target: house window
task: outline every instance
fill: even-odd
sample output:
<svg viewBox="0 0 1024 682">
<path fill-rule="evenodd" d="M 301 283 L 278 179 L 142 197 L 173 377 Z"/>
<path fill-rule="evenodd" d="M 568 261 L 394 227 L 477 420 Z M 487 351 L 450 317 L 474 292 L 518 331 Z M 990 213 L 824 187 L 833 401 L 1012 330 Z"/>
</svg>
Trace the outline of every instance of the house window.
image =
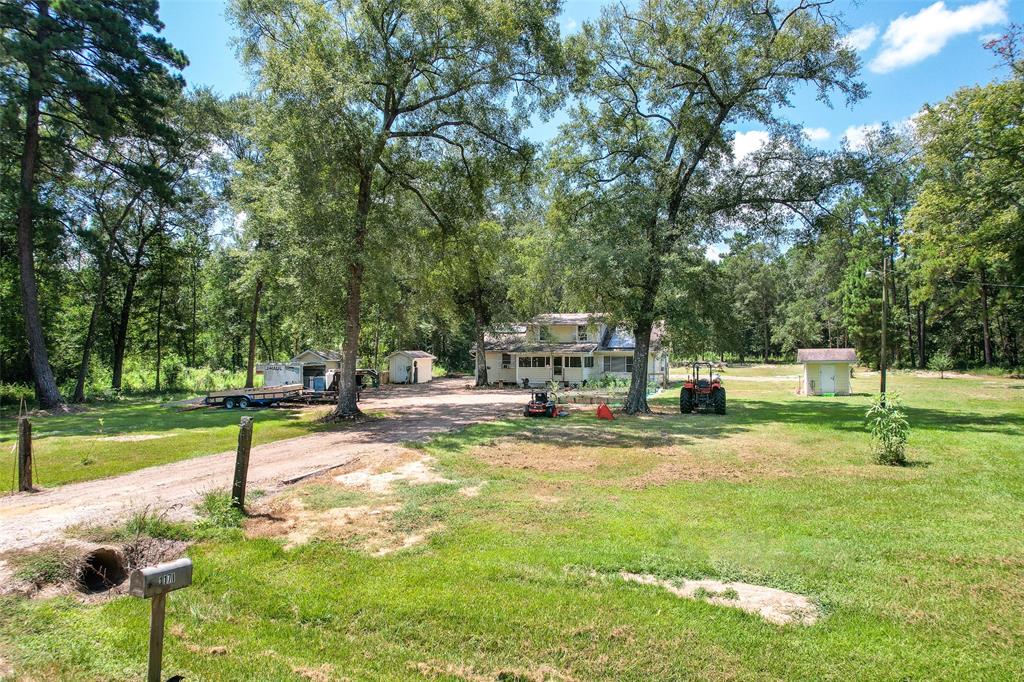
<svg viewBox="0 0 1024 682">
<path fill-rule="evenodd" d="M 539 326 L 539 340 L 543 341 L 547 341 L 551 340 L 551 336 L 549 328 L 546 326 Z"/>
<path fill-rule="evenodd" d="M 532 359 L 532 366 L 536 368 L 537 367 L 544 367 L 548 365 L 549 358 L 545 356 L 534 356 Z"/>
<path fill-rule="evenodd" d="M 588 330 L 587 325 L 578 325 L 577 330 L 577 341 L 589 341 Z"/>
<path fill-rule="evenodd" d="M 570 356 L 565 358 L 565 366 L 572 368 L 578 368 L 582 366 L 582 358 L 578 356 Z"/>
<path fill-rule="evenodd" d="M 510 369 L 512 366 L 512 358 L 511 354 L 503 353 L 501 357 L 501 365 L 502 369 Z"/>
<path fill-rule="evenodd" d="M 518 366 L 521 368 L 526 368 L 531 367 L 531 358 L 528 356 L 520 356 L 518 359 Z"/>
<path fill-rule="evenodd" d="M 633 369 L 633 358 L 630 356 L 604 356 L 603 365 L 604 372 L 625 373 L 631 373 Z"/>
<path fill-rule="evenodd" d="M 584 367 L 589 368 L 594 368 L 594 360 L 593 356 L 588 356 L 583 358 L 584 363 Z"/>
</svg>

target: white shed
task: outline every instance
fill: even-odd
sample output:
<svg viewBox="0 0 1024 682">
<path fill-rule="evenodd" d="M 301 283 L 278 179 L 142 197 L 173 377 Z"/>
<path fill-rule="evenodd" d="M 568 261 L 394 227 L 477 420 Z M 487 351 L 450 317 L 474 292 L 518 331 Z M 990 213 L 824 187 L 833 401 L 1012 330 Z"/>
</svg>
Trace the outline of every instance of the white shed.
<svg viewBox="0 0 1024 682">
<path fill-rule="evenodd" d="M 424 351 L 414 350 L 402 350 L 391 353 L 388 357 L 391 382 L 409 384 L 426 383 L 432 381 L 432 364 L 435 356 Z"/>
<path fill-rule="evenodd" d="M 849 395 L 851 391 L 850 384 L 851 369 L 857 362 L 855 350 L 851 348 L 818 348 L 814 349 L 798 349 L 797 362 L 803 364 L 801 387 L 801 393 L 805 395 Z"/>
</svg>

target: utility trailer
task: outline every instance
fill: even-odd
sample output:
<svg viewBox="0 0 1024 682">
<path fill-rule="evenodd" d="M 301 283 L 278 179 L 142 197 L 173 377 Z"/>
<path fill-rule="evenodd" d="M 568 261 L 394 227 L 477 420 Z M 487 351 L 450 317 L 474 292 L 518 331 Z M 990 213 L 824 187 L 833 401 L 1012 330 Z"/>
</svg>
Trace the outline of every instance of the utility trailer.
<svg viewBox="0 0 1024 682">
<path fill-rule="evenodd" d="M 281 402 L 301 401 L 304 391 L 302 384 L 287 384 L 289 385 L 254 388 L 240 388 L 209 392 L 205 399 L 205 404 L 209 406 L 222 406 L 228 409 L 232 409 L 236 407 L 245 408 L 252 406 L 268 406 Z"/>
</svg>

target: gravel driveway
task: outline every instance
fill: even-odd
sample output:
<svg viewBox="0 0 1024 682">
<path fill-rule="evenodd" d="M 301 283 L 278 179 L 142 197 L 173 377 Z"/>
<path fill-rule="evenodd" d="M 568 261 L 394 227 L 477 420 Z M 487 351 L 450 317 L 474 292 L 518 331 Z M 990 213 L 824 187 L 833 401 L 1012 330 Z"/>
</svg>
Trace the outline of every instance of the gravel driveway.
<svg viewBox="0 0 1024 682">
<path fill-rule="evenodd" d="M 452 378 L 414 386 L 385 386 L 359 403 L 364 411 L 388 411 L 389 417 L 341 428 L 337 431 L 317 433 L 257 446 L 251 450 L 248 488 L 274 492 L 298 478 L 358 460 L 363 462 L 388 453 L 405 442 L 423 441 L 440 432 L 456 430 L 474 423 L 519 414 L 528 394 L 519 390 L 468 389 L 470 380 Z M 27 548 L 60 538 L 65 527 L 77 524 L 109 524 L 142 508 L 167 511 L 171 518 L 191 517 L 193 506 L 207 491 L 230 488 L 236 453 L 229 451 L 135 471 L 115 477 L 70 484 L 34 493 L 21 493 L 0 497 L 0 552 Z"/>
</svg>

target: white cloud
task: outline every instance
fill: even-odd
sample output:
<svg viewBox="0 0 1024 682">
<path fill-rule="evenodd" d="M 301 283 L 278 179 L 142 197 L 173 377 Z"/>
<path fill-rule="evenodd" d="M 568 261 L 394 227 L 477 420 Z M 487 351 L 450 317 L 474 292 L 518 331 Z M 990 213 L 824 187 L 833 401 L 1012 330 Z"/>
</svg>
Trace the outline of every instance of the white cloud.
<svg viewBox="0 0 1024 682">
<path fill-rule="evenodd" d="M 873 123 L 848 127 L 844 132 L 843 136 L 851 150 L 864 150 L 867 138 L 869 134 L 879 131 L 882 127 L 882 123 Z"/>
<path fill-rule="evenodd" d="M 831 137 L 831 133 L 827 128 L 821 127 L 809 127 L 802 130 L 803 134 L 808 140 L 817 142 L 826 140 Z"/>
<path fill-rule="evenodd" d="M 722 254 L 726 252 L 724 245 L 709 244 L 705 250 L 705 256 L 707 260 L 715 262 L 720 261 Z"/>
<path fill-rule="evenodd" d="M 767 131 L 759 130 L 751 130 L 753 131 L 739 132 L 736 133 L 733 141 L 733 155 L 736 161 L 741 161 L 751 154 L 762 148 L 769 141 L 769 135 Z"/>
<path fill-rule="evenodd" d="M 919 62 L 940 52 L 949 40 L 958 35 L 974 32 L 986 27 L 1007 22 L 1006 0 L 983 0 L 976 3 L 962 6 L 952 11 L 947 9 L 944 2 L 939 1 L 912 15 L 902 15 L 890 22 L 882 39 L 884 46 L 869 66 L 875 73 L 884 73 Z"/>
<path fill-rule="evenodd" d="M 566 33 L 570 33 L 574 31 L 578 28 L 578 22 L 574 19 L 570 18 L 566 18 L 562 20 L 562 27 Z"/>
<path fill-rule="evenodd" d="M 874 24 L 868 24 L 852 31 L 845 36 L 842 40 L 844 45 L 856 51 L 860 52 L 866 50 L 875 40 L 879 32 L 878 27 Z"/>
<path fill-rule="evenodd" d="M 881 130 L 883 124 L 879 122 L 851 126 L 846 129 L 843 135 L 850 149 L 859 151 L 865 149 L 867 137 L 871 134 Z M 889 123 L 896 133 L 913 134 L 917 120 L 923 113 L 922 109 L 905 118 Z"/>
<path fill-rule="evenodd" d="M 979 36 L 979 41 L 984 44 L 997 40 L 1003 37 L 1003 34 L 999 33 L 986 33 Z"/>
</svg>

